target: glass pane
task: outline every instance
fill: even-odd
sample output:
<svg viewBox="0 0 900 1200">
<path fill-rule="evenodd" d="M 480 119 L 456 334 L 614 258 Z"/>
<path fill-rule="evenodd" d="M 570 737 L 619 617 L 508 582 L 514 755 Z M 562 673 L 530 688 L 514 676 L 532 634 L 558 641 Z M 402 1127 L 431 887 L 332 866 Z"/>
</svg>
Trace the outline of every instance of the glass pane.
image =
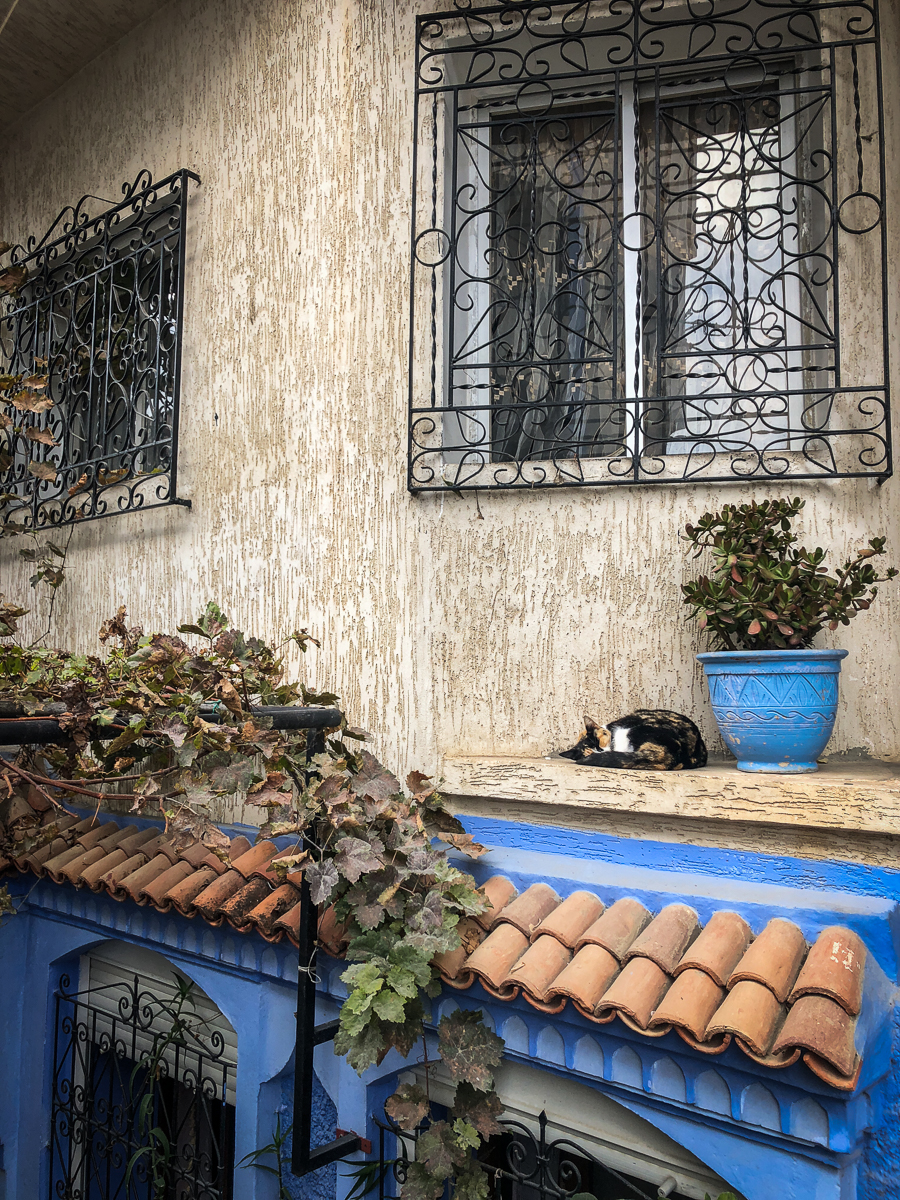
<svg viewBox="0 0 900 1200">
<path fill-rule="evenodd" d="M 492 450 L 494 461 L 619 454 L 625 416 L 615 400 L 620 358 L 621 300 L 617 294 L 620 269 L 613 229 L 619 203 L 616 121 L 611 107 L 592 112 L 559 110 L 531 118 L 518 114 L 491 123 L 491 181 L 493 214 L 485 254 L 491 285 L 490 320 L 491 356 Z"/>
</svg>

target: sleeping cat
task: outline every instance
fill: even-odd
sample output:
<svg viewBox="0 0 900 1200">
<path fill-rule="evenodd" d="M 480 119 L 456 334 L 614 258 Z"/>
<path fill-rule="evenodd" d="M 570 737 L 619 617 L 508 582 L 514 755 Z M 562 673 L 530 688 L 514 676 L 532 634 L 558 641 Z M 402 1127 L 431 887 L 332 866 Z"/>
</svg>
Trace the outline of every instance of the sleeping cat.
<svg viewBox="0 0 900 1200">
<path fill-rule="evenodd" d="M 676 770 L 700 768 L 707 764 L 707 749 L 697 726 L 688 718 L 672 711 L 640 709 L 603 727 L 589 717 L 585 717 L 585 729 L 580 740 L 570 749 L 562 752 L 562 757 L 570 758 L 582 765 L 643 770 Z"/>
</svg>

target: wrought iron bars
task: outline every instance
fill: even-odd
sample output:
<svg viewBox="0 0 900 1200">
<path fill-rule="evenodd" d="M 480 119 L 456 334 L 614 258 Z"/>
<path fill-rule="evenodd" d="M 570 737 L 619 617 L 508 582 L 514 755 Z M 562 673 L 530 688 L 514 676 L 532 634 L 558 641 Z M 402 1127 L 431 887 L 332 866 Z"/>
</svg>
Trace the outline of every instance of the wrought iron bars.
<svg viewBox="0 0 900 1200">
<path fill-rule="evenodd" d="M 220 1032 L 182 1029 L 175 1037 L 166 1022 L 173 998 L 155 994 L 135 975 L 132 981 L 71 992 L 69 978 L 64 976 L 57 991 L 52 1081 L 50 1200 L 154 1200 L 163 1192 L 189 1200 L 231 1200 L 234 1144 L 233 1069 L 223 1055 L 225 1047 Z"/>
<path fill-rule="evenodd" d="M 476 8 L 461 0 L 455 11 L 418 18 L 411 307 L 409 473 L 410 490 L 878 476 L 892 473 L 888 403 L 882 89 L 877 0 L 716 0 L 698 7 L 683 0 L 526 0 Z"/>
<path fill-rule="evenodd" d="M 177 496 L 177 452 L 185 248 L 185 222 L 188 182 L 200 180 L 185 169 L 155 183 L 147 170 L 122 189 L 125 199 L 89 216 L 95 197 L 87 196 L 60 213 L 46 234 L 12 250 L 12 261 L 26 267 L 28 277 L 18 293 L 6 298 L 0 312 L 0 356 L 4 372 L 47 373 L 50 409 L 11 407 L 7 452 L 12 464 L 0 476 L 0 524 L 37 529 L 170 504 L 189 504 Z"/>
</svg>

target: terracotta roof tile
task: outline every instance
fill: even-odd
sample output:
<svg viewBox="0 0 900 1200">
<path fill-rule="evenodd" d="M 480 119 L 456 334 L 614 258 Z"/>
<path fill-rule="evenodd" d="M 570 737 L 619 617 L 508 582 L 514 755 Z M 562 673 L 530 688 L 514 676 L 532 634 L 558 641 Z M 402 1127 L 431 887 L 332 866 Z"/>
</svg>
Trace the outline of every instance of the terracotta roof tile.
<svg viewBox="0 0 900 1200">
<path fill-rule="evenodd" d="M 318 939 L 321 945 L 334 957 L 338 957 L 344 953 L 349 941 L 348 931 L 345 923 L 338 923 L 333 906 L 329 906 L 320 916 L 318 927 Z M 297 905 L 295 916 L 296 923 L 291 909 L 274 923 L 277 928 L 294 931 L 290 934 L 296 941 L 296 934 L 299 927 L 300 909 Z"/>
<path fill-rule="evenodd" d="M 460 938 L 460 944 L 456 949 L 445 952 L 436 956 L 434 962 L 445 982 L 452 982 L 457 976 L 467 958 L 485 938 L 486 934 L 482 926 L 473 918 L 464 918 L 456 928 Z M 320 923 L 319 937 L 322 941 L 322 931 L 324 916 Z"/>
<path fill-rule="evenodd" d="M 119 890 L 124 891 L 136 902 L 140 904 L 146 903 L 144 888 L 154 880 L 168 870 L 171 865 L 169 858 L 164 854 L 160 853 L 133 872 L 120 879 Z"/>
<path fill-rule="evenodd" d="M 103 849 L 105 853 L 109 853 L 123 842 L 140 833 L 137 826 L 132 825 L 120 828 L 116 828 L 115 832 L 99 841 L 95 843 Z"/>
<path fill-rule="evenodd" d="M 624 955 L 625 963 L 636 956 L 645 957 L 656 963 L 664 972 L 671 974 L 679 962 L 685 950 L 698 933 L 699 927 L 697 915 L 694 910 L 683 904 L 673 904 L 664 908 L 650 923 L 636 939 Z"/>
<path fill-rule="evenodd" d="M 302 906 L 298 903 L 291 908 L 274 922 L 273 928 L 291 939 L 296 946 L 298 940 Z"/>
<path fill-rule="evenodd" d="M 532 943 L 522 956 L 511 968 L 503 984 L 519 986 L 531 998 L 542 1002 L 546 1001 L 548 988 L 571 960 L 571 951 L 555 937 L 545 934 Z"/>
<path fill-rule="evenodd" d="M 707 973 L 720 987 L 725 988 L 733 971 L 744 954 L 752 939 L 752 932 L 746 921 L 736 913 L 723 910 L 714 914 L 674 970 L 676 975 L 691 969 L 699 969 Z"/>
<path fill-rule="evenodd" d="M 638 900 L 627 897 L 619 900 L 603 913 L 601 917 L 585 931 L 576 944 L 576 951 L 586 944 L 594 944 L 604 947 L 620 961 L 640 933 L 651 921 L 652 915 Z"/>
<path fill-rule="evenodd" d="M 127 890 L 121 887 L 121 881 L 128 877 L 142 866 L 146 864 L 148 860 L 144 853 L 137 852 L 126 860 L 111 868 L 101 876 L 101 881 L 112 896 L 117 899 L 123 900 L 127 898 L 129 894 Z"/>
<path fill-rule="evenodd" d="M 252 845 L 244 835 L 240 835 L 231 840 L 229 848 L 229 858 L 233 864 L 240 857 L 251 849 Z"/>
<path fill-rule="evenodd" d="M 126 862 L 129 857 L 125 850 L 118 848 L 111 853 L 105 854 L 91 865 L 82 867 L 81 871 L 80 882 L 94 891 L 102 891 L 104 877 L 114 868 Z"/>
<path fill-rule="evenodd" d="M 501 911 L 505 907 L 517 896 L 517 890 L 510 880 L 502 876 L 492 876 L 482 887 L 490 906 L 486 913 L 480 914 L 475 918 L 483 928 L 490 929 Z"/>
<path fill-rule="evenodd" d="M 469 986 L 475 976 L 495 988 L 500 988 L 511 968 L 524 953 L 528 946 L 528 938 L 516 927 L 507 923 L 497 925 L 497 926 L 475 950 L 466 963 L 467 982 L 461 986 Z"/>
<path fill-rule="evenodd" d="M 637 957 L 627 963 L 600 1001 L 595 1014 L 598 1018 L 613 1010 L 628 1017 L 643 1031 L 647 1031 L 652 1017 L 669 985 L 669 975 L 650 959 L 645 957 Z"/>
<path fill-rule="evenodd" d="M 725 997 L 725 989 L 703 970 L 692 968 L 680 974 L 665 994 L 650 1023 L 654 1026 L 668 1024 L 687 1030 L 698 1042 L 704 1039 L 710 1021 Z"/>
<path fill-rule="evenodd" d="M 274 842 L 264 840 L 237 858 L 232 858 L 232 867 L 237 870 L 248 880 L 257 869 L 263 869 L 279 851 Z"/>
<path fill-rule="evenodd" d="M 203 866 L 197 869 L 191 874 L 187 875 L 182 881 L 169 888 L 167 899 L 179 912 L 186 916 L 194 916 L 194 898 L 205 890 L 218 876 L 212 868 Z"/>
<path fill-rule="evenodd" d="M 43 866 L 44 872 L 56 882 L 63 882 L 65 878 L 61 873 L 62 869 L 69 862 L 81 857 L 84 852 L 84 848 L 76 843 L 45 862 Z"/>
<path fill-rule="evenodd" d="M 275 922 L 293 907 L 300 905 L 300 892 L 292 883 L 284 883 L 272 891 L 266 887 L 264 896 L 249 913 L 249 921 L 255 925 L 267 936 L 271 937 L 276 933 Z"/>
<path fill-rule="evenodd" d="M 105 850 L 99 845 L 91 849 L 83 852 L 77 857 L 69 861 L 58 874 L 77 886 L 81 885 L 80 875 L 82 870 L 89 867 L 96 862 L 105 860 L 108 856 Z"/>
<path fill-rule="evenodd" d="M 784 1017 L 784 1007 L 768 987 L 751 980 L 737 982 L 709 1023 L 707 1028 L 710 1033 L 732 1033 L 750 1046 L 754 1053 L 761 1056 L 767 1055 Z"/>
<path fill-rule="evenodd" d="M 117 843 L 116 850 L 125 852 L 126 856 L 130 856 L 159 836 L 157 830 L 151 827 L 135 834 Z"/>
<path fill-rule="evenodd" d="M 510 923 L 528 938 L 544 918 L 560 904 L 560 899 L 556 892 L 545 883 L 535 883 L 503 909 L 493 924 Z"/>
<path fill-rule="evenodd" d="M 548 990 L 548 996 L 567 996 L 584 1015 L 593 1016 L 596 1006 L 619 972 L 620 966 L 618 959 L 602 946 L 589 944 L 582 947 L 558 976 Z"/>
<path fill-rule="evenodd" d="M 171 865 L 162 873 L 141 889 L 142 897 L 147 899 L 160 911 L 169 911 L 174 904 L 169 891 L 187 878 L 191 877 L 194 873 L 193 868 L 188 864 L 181 861 Z"/>
<path fill-rule="evenodd" d="M 568 897 L 543 919 L 531 935 L 532 942 L 546 934 L 554 937 L 570 949 L 574 948 L 581 936 L 602 914 L 604 907 L 598 896 L 586 891 L 576 891 Z"/>
<path fill-rule="evenodd" d="M 249 915 L 257 905 L 261 903 L 270 893 L 270 887 L 264 879 L 256 878 L 245 883 L 227 900 L 219 905 L 219 915 L 225 918 L 234 927 L 240 931 L 246 928 L 251 924 Z"/>
<path fill-rule="evenodd" d="M 812 947 L 790 995 L 791 1004 L 802 996 L 818 994 L 829 997 L 838 1003 L 852 1016 L 858 1016 L 861 1010 L 863 974 L 866 957 L 865 946 L 856 934 L 846 929 L 835 926 L 824 929 Z"/>
<path fill-rule="evenodd" d="M 855 1022 L 843 1007 L 827 996 L 803 995 L 791 1006 L 773 1049 L 775 1053 L 797 1047 L 810 1051 L 833 1067 L 844 1077 L 850 1077 L 856 1069 L 856 1054 L 854 1042 Z"/>
<path fill-rule="evenodd" d="M 773 918 L 766 926 L 762 932 L 750 946 L 731 975 L 729 986 L 742 980 L 751 980 L 767 986 L 782 1003 L 786 1001 L 797 977 L 807 949 L 803 934 L 795 924 L 782 918 Z"/>
<path fill-rule="evenodd" d="M 226 873 L 212 881 L 205 889 L 195 896 L 193 904 L 196 910 L 211 924 L 221 924 L 224 918 L 220 913 L 222 906 L 240 889 L 245 886 L 246 882 L 242 874 L 232 867 Z"/>
<path fill-rule="evenodd" d="M 849 1077 L 844 1076 L 833 1068 L 829 1063 L 812 1053 L 806 1052 L 803 1056 L 803 1061 L 820 1079 L 834 1087 L 846 1091 L 853 1091 L 858 1083 L 863 1060 L 858 1057 L 856 1062 L 855 1069 Z"/>
<path fill-rule="evenodd" d="M 119 828 L 115 822 L 107 822 L 101 825 L 93 827 L 77 837 L 77 841 L 84 851 L 91 849 L 104 839 L 118 832 Z"/>
</svg>

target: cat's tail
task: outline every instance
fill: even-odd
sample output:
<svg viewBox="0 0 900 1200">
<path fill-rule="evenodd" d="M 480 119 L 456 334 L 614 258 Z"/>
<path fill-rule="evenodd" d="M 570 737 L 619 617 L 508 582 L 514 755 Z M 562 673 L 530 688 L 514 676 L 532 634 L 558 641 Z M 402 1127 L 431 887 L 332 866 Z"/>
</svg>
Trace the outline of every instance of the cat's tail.
<svg viewBox="0 0 900 1200">
<path fill-rule="evenodd" d="M 596 752 L 578 760 L 580 765 L 594 766 L 618 769 L 645 770 L 666 769 L 665 764 L 661 765 L 658 758 L 650 758 L 637 752 L 628 752 L 605 750 Z"/>
</svg>

